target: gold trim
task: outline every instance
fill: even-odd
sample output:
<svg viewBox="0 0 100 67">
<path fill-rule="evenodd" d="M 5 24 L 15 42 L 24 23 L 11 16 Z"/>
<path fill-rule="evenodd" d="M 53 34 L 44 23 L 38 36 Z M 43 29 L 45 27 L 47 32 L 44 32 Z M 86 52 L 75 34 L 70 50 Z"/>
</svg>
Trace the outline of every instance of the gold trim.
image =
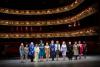
<svg viewBox="0 0 100 67">
<path fill-rule="evenodd" d="M 0 25 L 4 25 L 15 26 L 42 26 L 55 25 L 63 24 L 74 23 L 77 21 L 82 19 L 96 12 L 96 9 L 92 7 L 88 7 L 88 8 L 76 15 L 68 18 L 69 17 L 66 17 L 62 19 L 53 20 L 41 21 L 21 21 L 7 20 L 0 20 Z"/>
<path fill-rule="evenodd" d="M 91 28 L 87 28 L 79 30 L 67 32 L 61 32 L 47 33 L 0 33 L 0 38 L 46 38 L 59 37 L 73 37 L 84 36 L 88 36 L 97 35 L 96 31 L 94 30 L 97 28 L 93 27 L 89 27 Z"/>
<path fill-rule="evenodd" d="M 3 13 L 13 14 L 26 15 L 37 15 L 50 14 L 59 13 L 69 11 L 75 8 L 81 4 L 84 0 L 74 0 L 76 1 L 71 4 L 66 6 L 65 6 L 57 8 L 50 9 L 38 10 L 22 10 L 12 9 L 4 8 L 0 8 L 0 12 Z"/>
</svg>

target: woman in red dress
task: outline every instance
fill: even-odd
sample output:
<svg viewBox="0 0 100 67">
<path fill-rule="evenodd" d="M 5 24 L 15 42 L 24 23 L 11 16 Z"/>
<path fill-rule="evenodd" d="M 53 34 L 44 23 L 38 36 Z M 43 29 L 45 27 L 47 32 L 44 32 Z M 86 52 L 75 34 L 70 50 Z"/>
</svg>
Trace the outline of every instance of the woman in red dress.
<svg viewBox="0 0 100 67">
<path fill-rule="evenodd" d="M 78 42 L 79 50 L 79 59 L 81 59 L 81 57 L 83 54 L 83 48 L 84 48 L 82 43 L 81 42 L 81 41 Z"/>
</svg>

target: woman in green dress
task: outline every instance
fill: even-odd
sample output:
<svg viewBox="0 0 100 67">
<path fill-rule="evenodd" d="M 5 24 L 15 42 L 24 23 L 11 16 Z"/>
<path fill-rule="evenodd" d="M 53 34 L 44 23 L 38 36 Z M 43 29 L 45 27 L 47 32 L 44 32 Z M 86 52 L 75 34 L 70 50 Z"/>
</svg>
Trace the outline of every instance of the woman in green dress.
<svg viewBox="0 0 100 67">
<path fill-rule="evenodd" d="M 44 61 L 43 58 L 45 55 L 45 49 L 44 44 L 42 40 L 40 40 L 39 49 L 40 49 L 39 54 L 40 61 Z"/>
</svg>

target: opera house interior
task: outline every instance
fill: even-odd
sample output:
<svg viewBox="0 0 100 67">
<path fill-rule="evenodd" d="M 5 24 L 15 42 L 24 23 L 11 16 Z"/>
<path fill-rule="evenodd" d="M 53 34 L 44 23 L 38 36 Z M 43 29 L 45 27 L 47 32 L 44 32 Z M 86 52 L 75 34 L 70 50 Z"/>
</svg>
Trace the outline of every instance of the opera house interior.
<svg viewBox="0 0 100 67">
<path fill-rule="evenodd" d="M 19 47 L 22 42 L 26 44 L 32 42 L 37 43 L 41 40 L 43 40 L 44 43 L 49 42 L 49 44 L 51 40 L 57 41 L 57 40 L 61 43 L 62 41 L 66 41 L 66 43 L 70 41 L 73 43 L 73 42 L 78 41 L 86 41 L 87 45 L 87 55 L 95 55 L 100 54 L 100 39 L 99 18 L 100 20 L 99 15 L 100 15 L 99 10 L 99 1 L 95 0 L 0 0 L 0 58 L 17 57 L 19 57 Z"/>
</svg>

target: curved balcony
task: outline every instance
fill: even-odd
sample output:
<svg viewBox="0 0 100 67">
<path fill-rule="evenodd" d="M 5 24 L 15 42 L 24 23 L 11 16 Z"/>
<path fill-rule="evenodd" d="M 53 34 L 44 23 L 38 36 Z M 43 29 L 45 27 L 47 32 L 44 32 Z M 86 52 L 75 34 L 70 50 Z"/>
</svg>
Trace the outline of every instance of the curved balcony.
<svg viewBox="0 0 100 67">
<path fill-rule="evenodd" d="M 96 11 L 97 10 L 93 7 L 89 7 L 87 8 L 81 12 L 74 16 L 67 18 L 69 17 L 66 17 L 62 19 L 53 20 L 41 21 L 17 21 L 11 20 L 13 21 L 9 20 L 0 20 L 0 25 L 4 25 L 15 26 L 42 26 L 55 25 L 66 24 L 70 23 L 68 24 L 75 23 L 77 21 L 82 19 L 90 15 L 95 13 Z"/>
<path fill-rule="evenodd" d="M 44 9 L 55 8 L 63 6 L 67 4 L 70 4 L 74 2 L 76 0 L 0 0 L 0 6 L 6 8 L 16 9 L 27 10 L 31 10 L 38 9 L 39 10 Z M 5 4 L 6 4 L 6 5 L 5 6 Z"/>
<path fill-rule="evenodd" d="M 73 31 L 65 32 L 58 32 L 54 33 L 56 32 L 52 33 L 0 33 L 0 38 L 46 38 L 59 37 L 73 37 L 84 36 L 88 36 L 97 35 L 96 30 L 96 28 L 94 27 L 89 27 L 91 28 L 87 28 L 80 30 Z"/>
<path fill-rule="evenodd" d="M 51 14 L 60 13 L 72 10 L 73 9 L 80 5 L 80 4 L 84 2 L 84 0 L 75 0 L 72 4 L 63 6 L 64 7 L 60 7 L 51 9 L 37 10 L 22 10 L 14 9 L 4 8 L 0 8 L 0 12 L 3 13 L 12 14 L 25 15 L 40 15 Z"/>
</svg>

